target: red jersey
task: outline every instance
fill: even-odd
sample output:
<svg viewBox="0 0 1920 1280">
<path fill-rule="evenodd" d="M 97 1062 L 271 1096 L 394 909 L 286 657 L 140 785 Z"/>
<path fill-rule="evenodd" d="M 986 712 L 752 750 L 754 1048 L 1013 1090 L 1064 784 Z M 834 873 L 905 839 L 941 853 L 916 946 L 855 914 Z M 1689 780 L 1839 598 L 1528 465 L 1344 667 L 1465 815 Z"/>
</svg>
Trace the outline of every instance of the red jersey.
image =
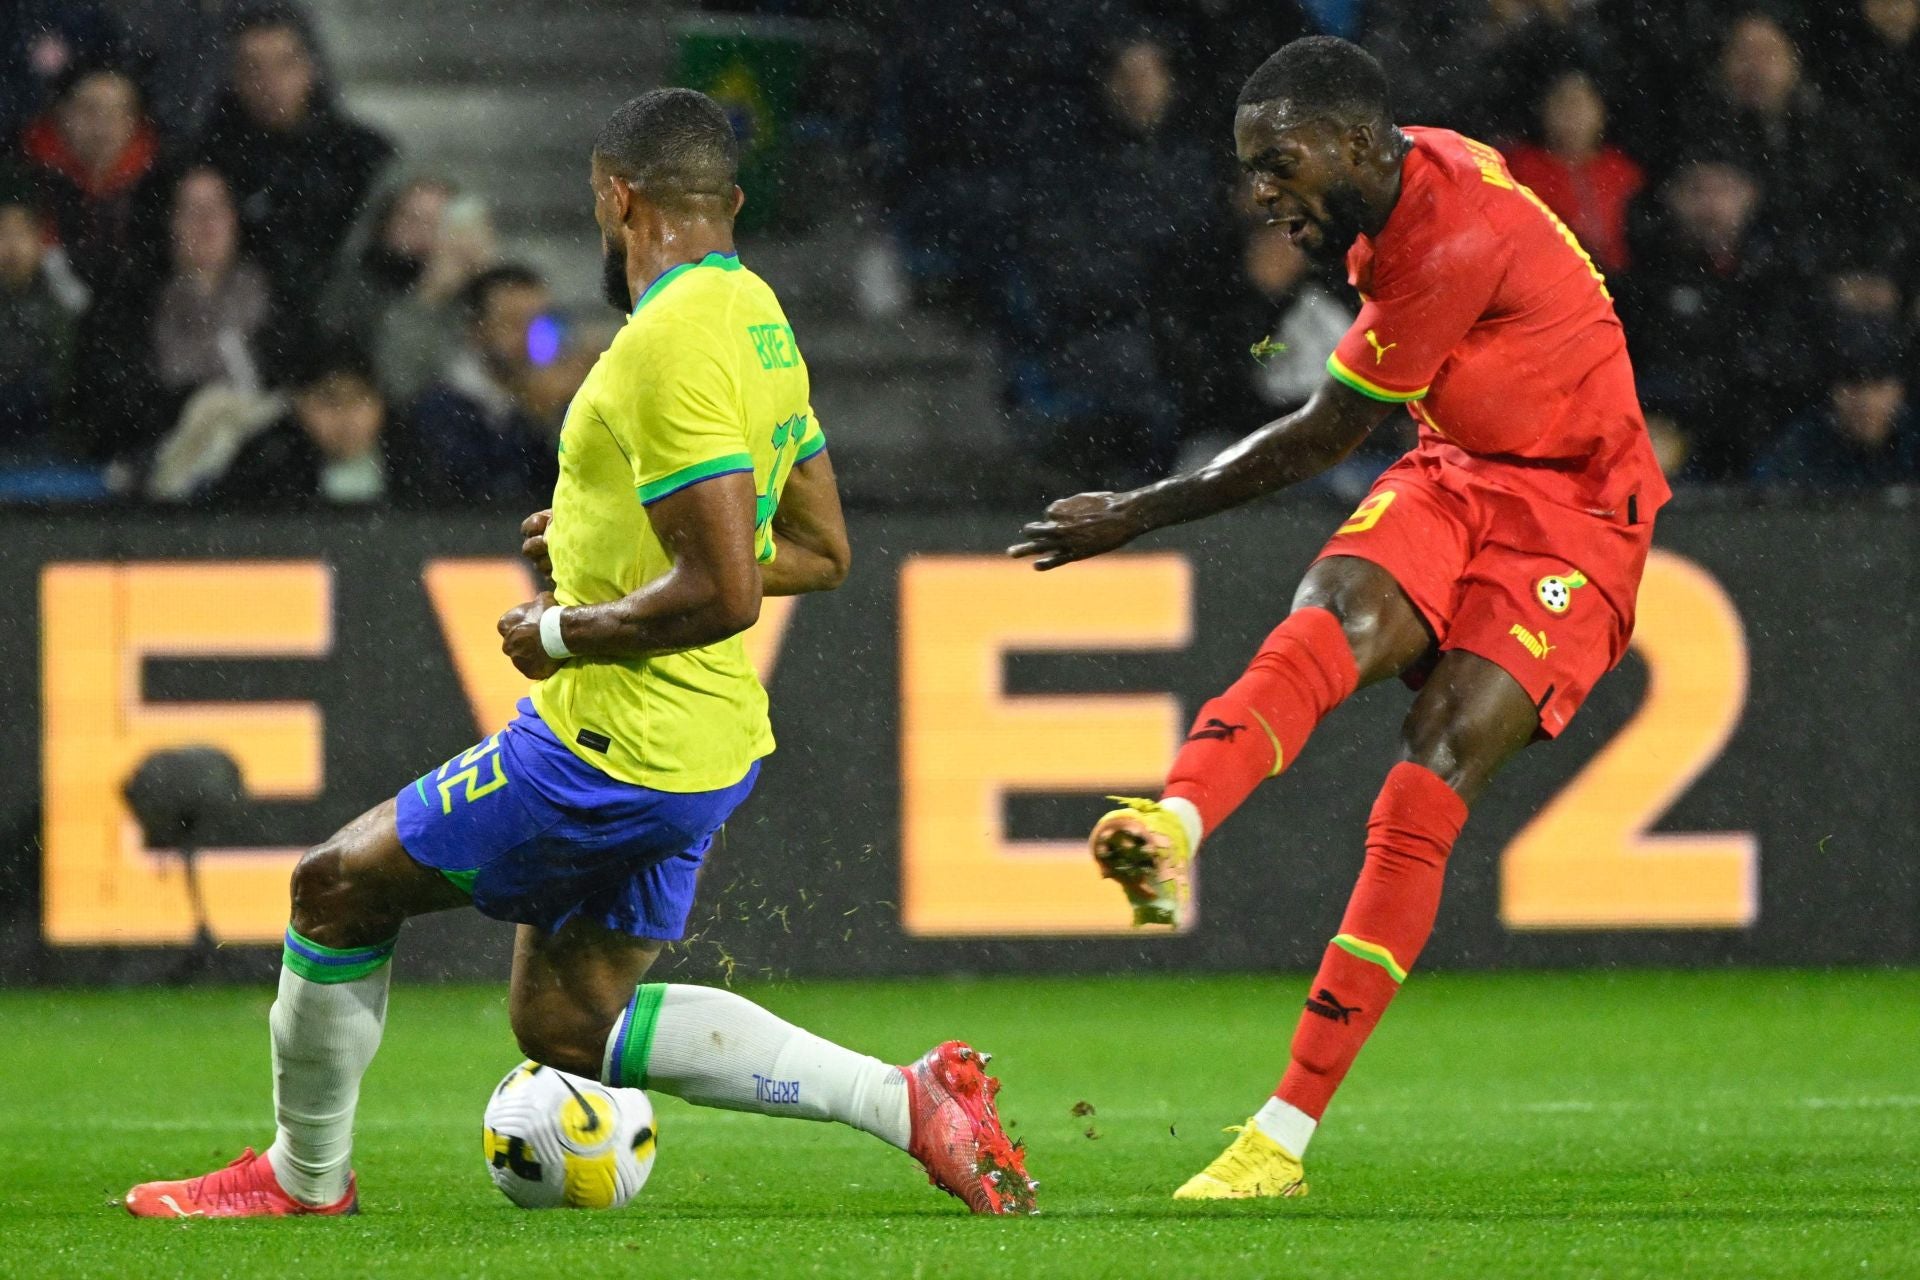
<svg viewBox="0 0 1920 1280">
<path fill-rule="evenodd" d="M 1364 302 L 1358 316 L 1327 364 L 1329 375 L 1370 398 L 1406 404 L 1420 426 L 1417 452 L 1469 470 L 1487 483 L 1629 523 L 1646 522 L 1670 494 L 1647 438 L 1622 331 L 1602 276 L 1574 236 L 1534 193 L 1515 181 L 1497 150 L 1448 130 L 1410 127 L 1400 197 L 1378 237 L 1361 236 L 1348 253 L 1349 278 Z"/>
</svg>

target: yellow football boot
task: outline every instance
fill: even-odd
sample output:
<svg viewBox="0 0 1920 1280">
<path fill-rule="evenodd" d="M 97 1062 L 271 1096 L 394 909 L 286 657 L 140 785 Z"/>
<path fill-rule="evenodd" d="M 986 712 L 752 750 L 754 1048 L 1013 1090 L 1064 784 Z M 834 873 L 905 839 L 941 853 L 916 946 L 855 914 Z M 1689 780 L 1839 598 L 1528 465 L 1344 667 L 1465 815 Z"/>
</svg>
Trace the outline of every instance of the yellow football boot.
<svg viewBox="0 0 1920 1280">
<path fill-rule="evenodd" d="M 1227 1131 L 1238 1133 L 1233 1143 L 1202 1172 L 1195 1175 L 1173 1193 L 1175 1199 L 1237 1199 L 1263 1197 L 1300 1197 L 1309 1194 L 1302 1163 L 1250 1122 L 1243 1126 L 1230 1126 Z"/>
<path fill-rule="evenodd" d="M 1177 816 L 1152 799 L 1111 796 L 1124 807 L 1108 812 L 1097 823 L 1090 836 L 1090 850 L 1103 876 L 1119 883 L 1132 907 L 1134 926 L 1175 925 L 1189 889 L 1189 867 L 1193 856 L 1186 830 Z"/>
</svg>

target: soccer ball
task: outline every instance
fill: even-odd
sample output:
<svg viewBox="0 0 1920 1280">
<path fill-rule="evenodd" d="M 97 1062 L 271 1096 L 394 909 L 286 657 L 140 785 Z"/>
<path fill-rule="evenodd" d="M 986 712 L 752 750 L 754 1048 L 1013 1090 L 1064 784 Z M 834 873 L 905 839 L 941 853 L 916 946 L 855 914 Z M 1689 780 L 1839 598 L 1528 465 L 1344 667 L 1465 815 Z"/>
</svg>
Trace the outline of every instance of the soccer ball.
<svg viewBox="0 0 1920 1280">
<path fill-rule="evenodd" d="M 646 1185 L 656 1154 L 656 1124 L 650 1100 L 643 1090 L 611 1087 L 526 1060 L 510 1071 L 492 1093 L 484 1117 L 484 1147 L 490 1175 L 500 1191 L 521 1208 L 617 1208 L 625 1205 Z"/>
</svg>

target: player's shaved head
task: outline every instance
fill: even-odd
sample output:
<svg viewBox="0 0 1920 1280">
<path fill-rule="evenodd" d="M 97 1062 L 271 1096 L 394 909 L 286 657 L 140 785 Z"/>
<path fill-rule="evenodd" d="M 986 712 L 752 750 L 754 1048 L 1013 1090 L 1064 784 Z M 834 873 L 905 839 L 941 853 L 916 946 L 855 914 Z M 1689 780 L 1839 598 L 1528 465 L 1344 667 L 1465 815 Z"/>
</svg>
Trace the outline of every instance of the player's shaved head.
<svg viewBox="0 0 1920 1280">
<path fill-rule="evenodd" d="M 1246 81 L 1238 97 L 1238 107 L 1269 103 L 1284 104 L 1282 113 L 1290 123 L 1312 120 L 1383 125 L 1391 123 L 1388 79 L 1378 60 L 1357 45 L 1333 36 L 1312 36 L 1289 42 L 1263 62 Z"/>
<path fill-rule="evenodd" d="M 593 156 L 610 172 L 626 180 L 649 201 L 665 209 L 712 216 L 726 216 L 731 214 L 738 168 L 738 146 L 730 120 L 717 102 L 696 90 L 664 87 L 630 99 L 608 118 L 594 141 Z"/>
</svg>

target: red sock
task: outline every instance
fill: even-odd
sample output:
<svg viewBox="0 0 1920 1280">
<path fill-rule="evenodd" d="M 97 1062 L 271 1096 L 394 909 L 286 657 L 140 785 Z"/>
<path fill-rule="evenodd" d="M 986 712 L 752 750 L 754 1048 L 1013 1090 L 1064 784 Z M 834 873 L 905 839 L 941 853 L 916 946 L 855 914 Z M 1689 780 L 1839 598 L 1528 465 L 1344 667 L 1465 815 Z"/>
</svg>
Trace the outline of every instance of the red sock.
<svg viewBox="0 0 1920 1280">
<path fill-rule="evenodd" d="M 1203 832 L 1210 833 L 1263 782 L 1294 762 L 1317 723 L 1355 690 L 1358 677 L 1353 655 L 1337 617 L 1320 607 L 1297 610 L 1270 634 L 1240 679 L 1201 708 L 1191 733 L 1173 763 L 1162 795 L 1188 799 L 1200 814 Z"/>
<path fill-rule="evenodd" d="M 1274 1095 L 1318 1120 L 1430 935 L 1437 914 L 1446 860 L 1468 813 L 1464 802 L 1436 774 L 1419 765 L 1403 762 L 1390 771 L 1369 818 L 1366 858 L 1337 936 L 1326 951 L 1292 1041 L 1290 1063 Z"/>
</svg>

